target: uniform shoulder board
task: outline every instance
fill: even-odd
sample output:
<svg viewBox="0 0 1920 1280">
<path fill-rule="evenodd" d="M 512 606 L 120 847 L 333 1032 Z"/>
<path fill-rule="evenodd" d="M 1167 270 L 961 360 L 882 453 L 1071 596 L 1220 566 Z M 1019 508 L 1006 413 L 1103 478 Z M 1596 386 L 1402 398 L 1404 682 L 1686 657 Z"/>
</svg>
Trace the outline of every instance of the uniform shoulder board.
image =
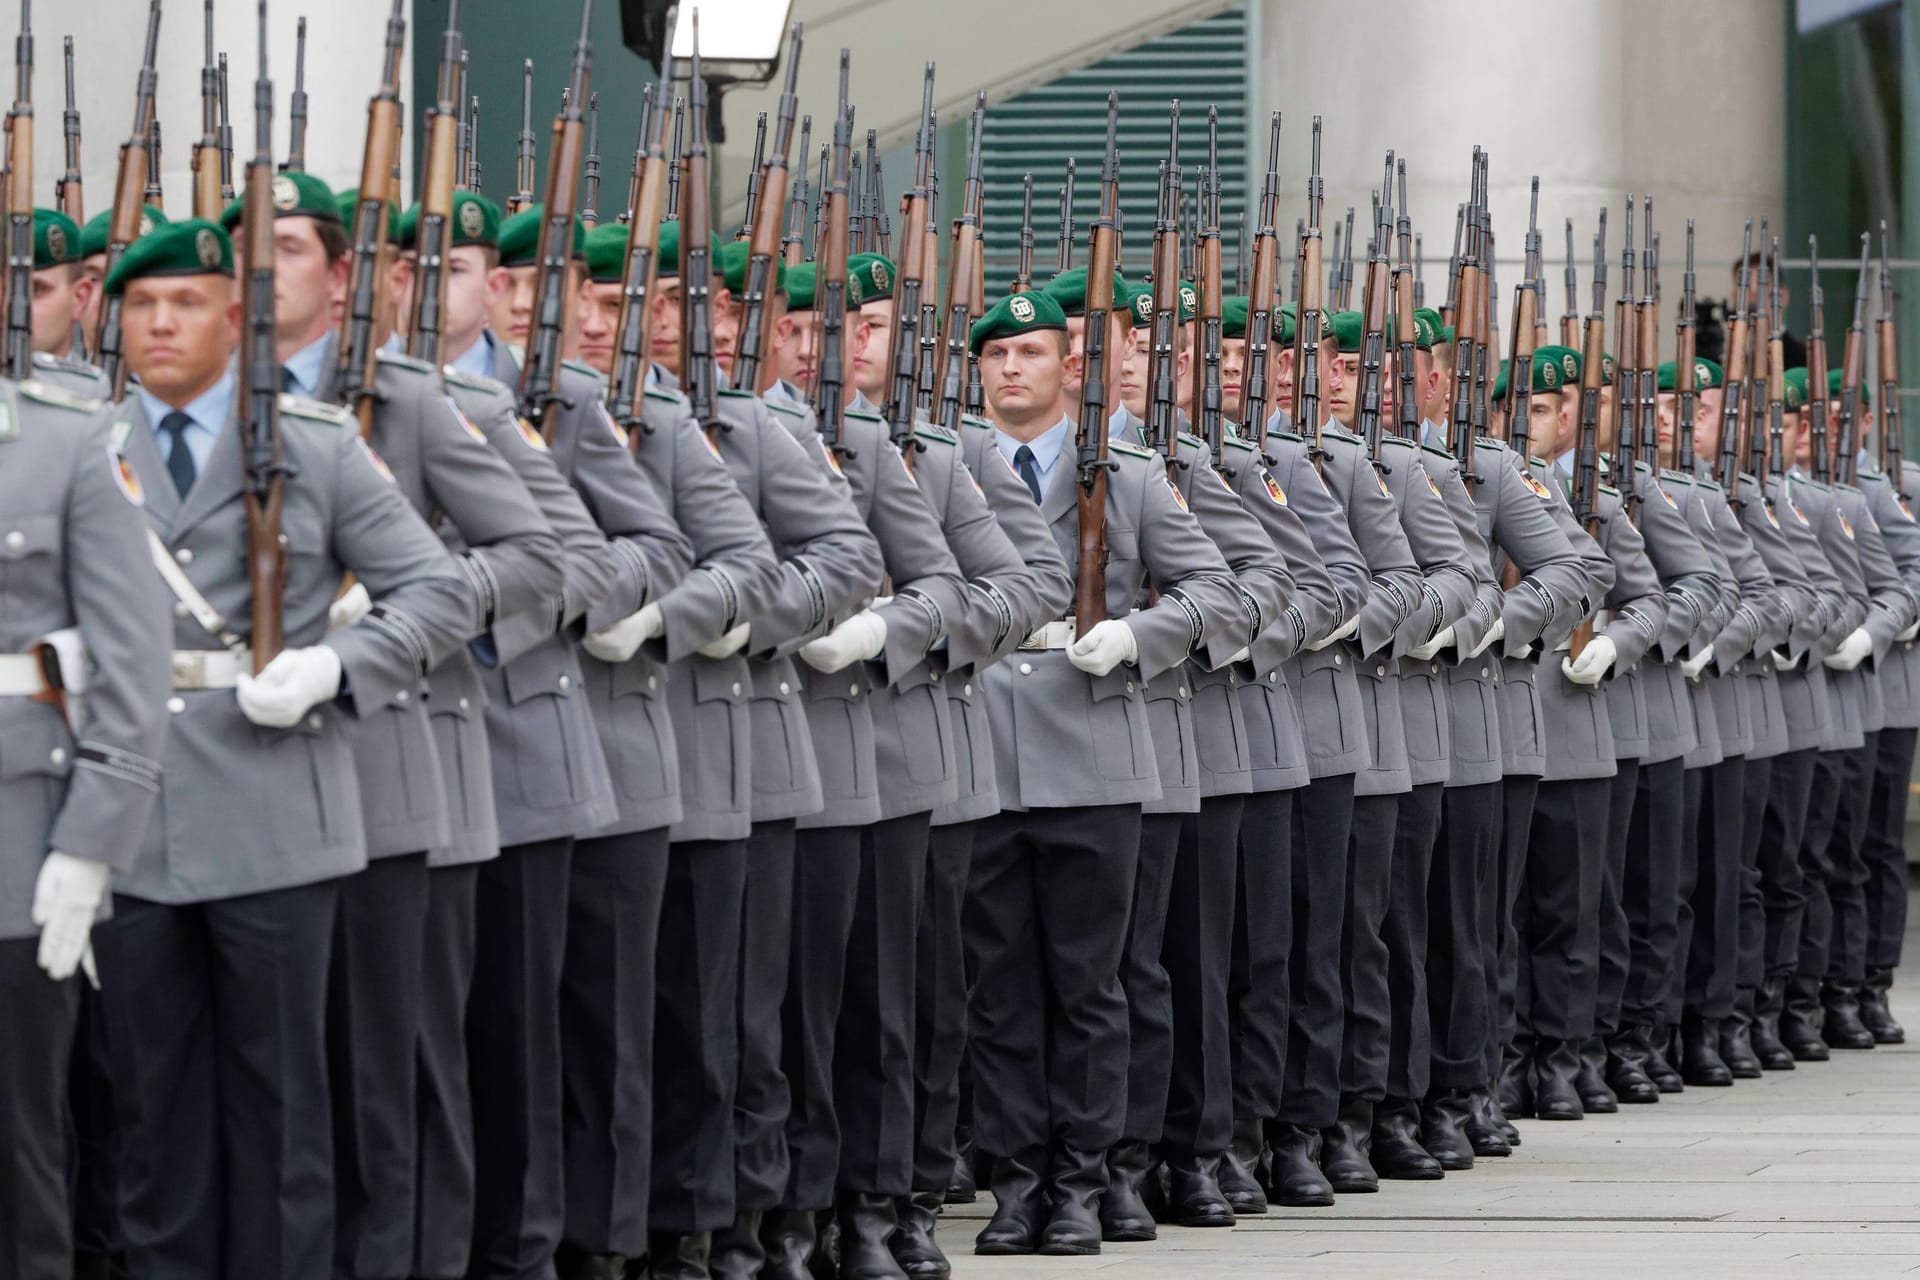
<svg viewBox="0 0 1920 1280">
<path fill-rule="evenodd" d="M 1196 447 L 1204 446 L 1207 442 L 1196 433 L 1188 431 L 1180 431 L 1176 433 L 1179 441 Z"/>
<path fill-rule="evenodd" d="M 919 422 L 915 424 L 915 436 L 920 439 L 934 441 L 951 446 L 957 445 L 959 441 L 957 437 L 938 424 Z"/>
<path fill-rule="evenodd" d="M 1545 468 L 1549 465 L 1546 459 L 1537 455 L 1530 455 L 1527 460 L 1530 465 L 1537 466 Z"/>
<path fill-rule="evenodd" d="M 94 381 L 105 381 L 104 372 L 96 366 L 83 360 L 58 357 L 46 352 L 35 351 L 33 355 L 33 362 L 36 367 L 57 369 L 70 374 L 89 378 Z"/>
<path fill-rule="evenodd" d="M 333 426 L 343 426 L 354 420 L 354 416 L 343 407 L 285 393 L 279 397 L 279 406 L 282 412 Z"/>
<path fill-rule="evenodd" d="M 1413 440 L 1397 436 L 1384 436 L 1381 442 L 1383 447 L 1390 446 L 1410 451 L 1417 450 L 1420 446 Z"/>
<path fill-rule="evenodd" d="M 485 392 L 492 392 L 506 389 L 505 384 L 486 375 L 474 374 L 459 370 L 450 364 L 442 368 L 442 376 L 449 385 L 464 389 Z"/>
<path fill-rule="evenodd" d="M 973 415 L 962 414 L 960 420 L 963 425 L 978 429 L 993 430 L 993 424 L 989 421 Z"/>
<path fill-rule="evenodd" d="M 1425 452 L 1450 462 L 1455 461 L 1454 455 L 1442 447 L 1422 442 L 1419 447 Z M 1476 444 L 1482 446 L 1498 443 L 1493 441 L 1481 441 Z"/>
<path fill-rule="evenodd" d="M 755 398 L 752 392 L 740 388 L 724 387 L 717 389 L 717 394 L 723 397 L 742 398 Z"/>
<path fill-rule="evenodd" d="M 1290 430 L 1269 430 L 1266 435 L 1270 438 L 1276 438 L 1298 443 L 1304 442 L 1304 438 L 1299 434 Z"/>
<path fill-rule="evenodd" d="M 1881 483 L 1887 483 L 1887 477 L 1884 473 L 1878 472 L 1860 472 L 1856 478 L 1861 481 L 1871 481 Z"/>
<path fill-rule="evenodd" d="M 643 389 L 645 397 L 676 405 L 684 402 L 684 396 L 680 393 L 661 387 L 650 387 Z"/>
<path fill-rule="evenodd" d="M 96 412 L 104 402 L 31 378 L 17 383 L 19 391 L 32 400 L 57 407 L 85 413 Z"/>
<path fill-rule="evenodd" d="M 1234 435 L 1223 435 L 1223 446 L 1249 453 L 1257 452 L 1257 446 L 1253 443 Z"/>
<path fill-rule="evenodd" d="M 589 365 L 576 359 L 565 359 L 561 362 L 562 368 L 597 379 L 603 378 L 600 372 Z"/>
<path fill-rule="evenodd" d="M 1359 444 L 1363 443 L 1360 438 L 1346 430 L 1343 426 L 1329 425 L 1323 428 L 1322 437 L 1330 437 L 1354 444 Z"/>
<path fill-rule="evenodd" d="M 1694 478 L 1679 470 L 1668 468 L 1662 468 L 1660 472 L 1660 479 L 1668 480 L 1691 487 L 1694 485 Z"/>
<path fill-rule="evenodd" d="M 882 424 L 885 420 L 880 414 L 863 410 L 847 409 L 843 411 L 845 417 Z"/>
<path fill-rule="evenodd" d="M 1620 497 L 1620 491 L 1616 488 L 1609 485 L 1601 484 L 1598 487 L 1601 492 L 1616 498 Z"/>
<path fill-rule="evenodd" d="M 1151 460 L 1156 459 L 1158 455 L 1153 450 L 1131 444 L 1118 439 L 1110 439 L 1109 444 L 1110 451 L 1145 460 Z"/>
<path fill-rule="evenodd" d="M 804 419 L 807 415 L 807 410 L 795 405 L 775 399 L 762 399 L 762 403 L 775 412 L 788 416 L 800 419 Z"/>
<path fill-rule="evenodd" d="M 399 351 L 378 350 L 375 357 L 379 363 L 408 369 L 425 374 L 431 374 L 433 370 L 432 363 Z"/>
</svg>

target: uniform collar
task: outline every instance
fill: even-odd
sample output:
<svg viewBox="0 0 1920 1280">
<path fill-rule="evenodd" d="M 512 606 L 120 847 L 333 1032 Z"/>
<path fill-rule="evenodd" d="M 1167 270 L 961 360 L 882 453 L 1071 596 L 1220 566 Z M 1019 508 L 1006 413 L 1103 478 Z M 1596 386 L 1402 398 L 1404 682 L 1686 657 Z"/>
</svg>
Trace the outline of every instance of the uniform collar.
<svg viewBox="0 0 1920 1280">
<path fill-rule="evenodd" d="M 326 353 L 333 335 L 329 331 L 282 363 L 282 368 L 292 376 L 293 382 L 289 390 L 294 394 L 312 399 L 321 382 Z"/>
</svg>

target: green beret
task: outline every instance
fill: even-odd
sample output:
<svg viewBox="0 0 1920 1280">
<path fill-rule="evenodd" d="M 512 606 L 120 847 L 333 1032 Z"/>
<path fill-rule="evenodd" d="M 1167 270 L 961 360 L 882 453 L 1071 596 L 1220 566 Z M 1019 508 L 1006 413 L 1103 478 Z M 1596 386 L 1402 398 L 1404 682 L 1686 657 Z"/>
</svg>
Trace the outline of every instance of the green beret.
<svg viewBox="0 0 1920 1280">
<path fill-rule="evenodd" d="M 875 253 L 860 253 L 849 256 L 847 274 L 850 282 L 858 280 L 860 296 L 863 303 L 891 298 L 897 274 L 895 264 L 882 255 Z"/>
<path fill-rule="evenodd" d="M 1039 330 L 1065 330 L 1067 317 L 1062 307 L 1049 290 L 1013 294 L 999 302 L 971 327 L 969 338 L 970 351 L 977 356 L 987 341 Z"/>
<path fill-rule="evenodd" d="M 1617 366 L 1615 359 L 1610 353 L 1603 352 L 1602 363 L 1602 378 L 1601 385 L 1605 387 L 1614 385 Z"/>
<path fill-rule="evenodd" d="M 616 221 L 598 225 L 586 236 L 585 258 L 590 281 L 597 284 L 621 283 L 624 278 L 629 248 L 629 227 Z"/>
<path fill-rule="evenodd" d="M 1416 346 L 1429 348 L 1446 340 L 1442 337 L 1443 325 L 1440 313 L 1432 308 L 1420 307 L 1414 311 L 1416 331 Z"/>
<path fill-rule="evenodd" d="M 1239 296 L 1232 296 L 1225 299 L 1222 305 L 1222 326 L 1221 333 L 1223 339 L 1247 339 L 1250 313 L 1250 299 Z"/>
<path fill-rule="evenodd" d="M 1357 309 L 1333 313 L 1328 320 L 1340 353 L 1346 354 L 1359 352 L 1362 346 L 1364 323 L 1364 316 Z"/>
<path fill-rule="evenodd" d="M 129 281 L 147 276 L 233 275 L 232 240 L 222 228 L 205 219 L 189 219 L 159 227 L 130 244 L 105 280 L 104 288 L 107 295 L 119 295 Z"/>
<path fill-rule="evenodd" d="M 722 277 L 727 290 L 737 296 L 745 293 L 748 268 L 752 257 L 751 242 L 746 240 L 733 240 L 719 247 L 714 258 L 714 274 Z M 769 299 L 784 291 L 787 268 L 783 256 L 776 252 L 772 258 L 772 275 L 769 284 Z"/>
<path fill-rule="evenodd" d="M 1828 369 L 1828 390 L 1829 398 L 1837 402 L 1841 394 L 1844 378 L 1844 370 L 1838 367 Z M 1871 399 L 1868 386 L 1863 382 L 1858 389 L 1858 404 L 1863 407 L 1871 408 Z M 1719 384 L 1716 378 L 1715 386 Z"/>
<path fill-rule="evenodd" d="M 1489 393 L 1490 400 L 1495 403 L 1504 401 L 1507 389 L 1510 360 L 1503 358 L 1500 362 L 1498 370 Z"/>
<path fill-rule="evenodd" d="M 1711 389 L 1722 385 L 1723 374 L 1719 365 L 1712 361 L 1696 357 L 1694 364 L 1695 391 Z M 1657 390 L 1663 392 L 1677 391 L 1677 367 L 1674 361 L 1667 361 L 1660 364 L 1656 369 Z"/>
<path fill-rule="evenodd" d="M 1150 327 L 1154 316 L 1154 290 L 1150 284 L 1126 285 L 1127 309 L 1131 312 L 1133 328 Z M 1184 325 L 1193 319 L 1197 309 L 1197 298 L 1192 285 L 1182 282 L 1178 289 L 1176 308 L 1177 323 Z M 1063 310 L 1070 315 L 1084 314 L 1082 310 L 1075 310 L 1062 303 Z M 1053 292 L 1050 284 L 1047 291 Z"/>
<path fill-rule="evenodd" d="M 1531 362 L 1530 392 L 1537 394 L 1550 393 L 1578 386 L 1581 363 L 1580 353 L 1568 347 L 1548 343 L 1535 349 Z M 1504 401 L 1508 388 L 1509 361 L 1503 359 L 1489 398 L 1495 401 Z"/>
<path fill-rule="evenodd" d="M 1198 312 L 1197 288 L 1189 281 L 1179 281 L 1177 289 L 1177 301 L 1176 310 L 1178 323 L 1183 325 L 1191 321 Z"/>
<path fill-rule="evenodd" d="M 1448 324 L 1439 326 L 1436 336 L 1436 344 L 1443 344 L 1450 348 L 1456 344 L 1457 339 L 1455 326 Z"/>
<path fill-rule="evenodd" d="M 344 222 L 334 193 L 323 180 L 309 173 L 288 171 L 274 174 L 271 185 L 271 199 L 276 216 L 304 216 L 335 223 Z M 243 197 L 231 202 L 220 215 L 220 225 L 230 232 L 241 222 L 244 201 Z"/>
<path fill-rule="evenodd" d="M 79 227 L 70 217 L 58 210 L 43 208 L 34 208 L 34 270 L 76 262 L 81 255 L 81 235 Z"/>
<path fill-rule="evenodd" d="M 1063 314 L 1070 317 L 1084 316 L 1086 309 L 1087 268 L 1074 268 L 1058 274 L 1041 289 L 1058 304 Z M 1113 293 L 1110 305 L 1111 309 L 1121 311 L 1129 309 L 1132 303 L 1132 294 L 1120 272 L 1116 270 L 1113 276 Z"/>
<path fill-rule="evenodd" d="M 1789 412 L 1797 412 L 1806 405 L 1809 395 L 1808 370 L 1802 366 L 1786 370 L 1783 377 L 1784 387 L 1784 411 Z"/>
<path fill-rule="evenodd" d="M 800 312 L 815 310 L 817 302 L 819 264 L 815 262 L 803 262 L 787 270 L 783 286 L 786 293 L 789 311 Z M 846 281 L 846 310 L 857 310 L 865 300 L 859 277 L 849 276 Z"/>
<path fill-rule="evenodd" d="M 502 267 L 528 267 L 538 265 L 538 242 L 544 215 L 544 205 L 534 203 L 501 223 L 498 232 L 498 247 Z M 586 230 L 583 220 L 576 214 L 574 218 L 571 257 L 582 260 L 586 253 Z M 662 237 L 664 242 L 666 229 L 663 224 Z"/>
<path fill-rule="evenodd" d="M 404 221 L 401 211 L 389 202 L 387 209 L 387 223 L 386 234 L 389 242 L 402 249 L 412 248 L 411 229 Z M 353 230 L 359 202 L 359 188 L 352 188 L 341 192 L 335 197 L 339 222 L 351 234 Z"/>
<path fill-rule="evenodd" d="M 678 219 L 662 222 L 655 255 L 656 263 L 656 275 L 661 278 L 677 278 L 682 274 L 681 263 L 681 223 Z M 722 274 L 721 258 L 722 247 L 717 234 L 712 234 L 710 242 L 710 261 L 713 274 Z"/>
<path fill-rule="evenodd" d="M 97 214 L 87 222 L 80 232 L 80 257 L 84 258 L 107 252 L 112 210 L 108 209 Z M 150 233 L 155 227 L 166 225 L 168 220 L 163 211 L 150 205 L 143 205 L 136 238 Z"/>
<path fill-rule="evenodd" d="M 492 201 L 475 192 L 461 190 L 454 193 L 451 208 L 452 230 L 448 248 L 467 246 L 497 247 L 498 243 L 502 213 Z M 416 247 L 420 206 L 416 203 L 399 216 L 396 242 L 401 249 L 410 250 Z"/>
<path fill-rule="evenodd" d="M 1290 348 L 1293 344 L 1296 336 L 1296 303 L 1288 303 L 1273 313 L 1273 341 Z M 1333 335 L 1328 313 L 1323 310 L 1320 315 L 1321 340 Z"/>
</svg>

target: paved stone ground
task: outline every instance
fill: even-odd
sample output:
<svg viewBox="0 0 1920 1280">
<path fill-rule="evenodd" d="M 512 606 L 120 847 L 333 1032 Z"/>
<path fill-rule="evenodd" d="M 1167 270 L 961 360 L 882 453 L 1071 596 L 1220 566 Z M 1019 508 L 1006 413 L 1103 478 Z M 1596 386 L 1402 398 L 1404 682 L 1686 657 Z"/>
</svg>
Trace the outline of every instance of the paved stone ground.
<svg viewBox="0 0 1920 1280">
<path fill-rule="evenodd" d="M 1163 1227 L 1154 1244 L 1110 1245 L 1094 1259 L 978 1258 L 970 1253 L 972 1238 L 990 1212 L 991 1199 L 949 1208 L 940 1233 L 958 1280 L 1046 1280 L 1107 1274 L 1153 1280 L 1165 1277 L 1317 1275 L 1412 1278 L 1498 1275 L 1653 1280 L 1652 1268 L 1687 1277 L 1847 1276 L 1849 1280 L 1920 1274 L 1920 900 L 1918 895 L 1893 1007 L 1911 1033 L 1908 1045 L 1847 1054 L 1724 1089 L 1700 1089 L 1577 1123 L 1520 1121 L 1524 1143 L 1509 1159 L 1489 1160 L 1437 1183 L 1385 1183 L 1376 1195 L 1343 1196 L 1330 1210 L 1274 1210 L 1227 1231 Z"/>
</svg>

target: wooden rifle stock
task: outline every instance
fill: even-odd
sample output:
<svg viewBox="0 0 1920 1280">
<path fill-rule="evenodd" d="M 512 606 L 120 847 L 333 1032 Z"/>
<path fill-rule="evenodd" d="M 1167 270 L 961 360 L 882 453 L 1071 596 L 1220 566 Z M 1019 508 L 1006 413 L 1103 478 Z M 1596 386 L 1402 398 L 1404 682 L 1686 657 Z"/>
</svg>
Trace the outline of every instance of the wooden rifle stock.
<svg viewBox="0 0 1920 1280">
<path fill-rule="evenodd" d="M 255 675 L 283 649 L 286 553 L 281 534 L 285 479 L 278 416 L 279 377 L 274 300 L 275 251 L 271 122 L 274 94 L 267 73 L 266 2 L 259 0 L 259 73 L 255 85 L 256 152 L 247 168 L 242 221 L 245 278 L 243 285 L 243 347 L 239 361 L 239 411 L 245 431 L 247 568 L 251 595 L 251 647 Z"/>
<path fill-rule="evenodd" d="M 387 237 L 388 201 L 391 170 L 396 160 L 399 122 L 399 84 L 405 36 L 405 0 L 395 0 L 387 24 L 381 86 L 370 100 L 359 191 L 349 236 L 353 254 L 348 283 L 346 310 L 340 347 L 338 383 L 343 403 L 356 414 L 362 438 L 370 437 L 373 428 L 377 371 L 375 351 L 384 335 L 376 332 L 382 301 L 381 255 Z"/>
<path fill-rule="evenodd" d="M 1223 258 L 1218 137 L 1218 108 L 1210 105 L 1208 116 L 1208 160 L 1196 219 L 1197 231 L 1196 253 L 1199 294 L 1198 330 L 1202 375 L 1196 400 L 1197 432 L 1208 443 L 1215 469 L 1227 475 L 1229 466 L 1224 454 L 1224 420 L 1221 379 L 1223 304 Z"/>
<path fill-rule="evenodd" d="M 1861 446 L 1858 416 L 1860 387 L 1863 376 L 1864 354 L 1864 306 L 1868 283 L 1869 235 L 1863 232 L 1853 312 L 1843 349 L 1839 415 L 1841 435 L 1839 455 L 1840 473 L 1847 483 L 1853 483 L 1857 477 L 1857 457 Z"/>
<path fill-rule="evenodd" d="M 593 0 L 582 0 L 581 26 L 573 54 L 569 86 L 562 110 L 554 119 L 540 231 L 537 241 L 537 268 L 533 304 L 533 318 L 520 387 L 521 413 L 546 436 L 551 437 L 550 411 L 557 395 L 572 257 L 573 231 L 583 153 L 583 107 L 587 100 L 591 59 L 589 36 Z"/>
<path fill-rule="evenodd" d="M 669 158 L 665 154 L 667 117 L 657 106 L 647 114 L 635 166 L 637 185 L 629 207 L 627 252 L 622 279 L 622 306 L 614 343 L 615 354 L 607 401 L 609 411 L 628 433 L 636 450 L 644 433 L 643 402 L 650 351 L 649 301 L 657 282 L 657 251 Z M 671 56 L 663 50 L 657 89 L 649 85 L 651 103 L 665 102 L 670 82 Z M 669 9 L 666 30 L 674 30 L 676 9 Z"/>
<path fill-rule="evenodd" d="M 797 75 L 802 45 L 803 26 L 796 22 L 790 30 L 785 78 L 776 113 L 773 146 L 750 211 L 748 262 L 741 302 L 741 325 L 735 360 L 735 381 L 742 390 L 757 391 L 772 332 L 766 323 L 767 301 L 775 276 L 775 256 L 780 253 L 781 222 L 786 213 L 789 178 L 789 154 L 796 108 Z"/>
<path fill-rule="evenodd" d="M 1887 223 L 1883 220 L 1880 225 L 1881 243 L 1879 274 L 1881 309 L 1877 323 L 1877 331 L 1881 393 L 1881 442 L 1883 471 L 1888 475 L 1897 495 L 1904 501 L 1906 497 L 1903 459 L 1902 410 L 1900 403 L 1898 348 L 1895 329 L 1894 292 L 1889 263 Z"/>
<path fill-rule="evenodd" d="M 460 158 L 458 87 L 460 60 L 459 0 L 450 0 L 437 82 L 436 102 L 428 111 L 418 223 L 415 236 L 416 260 L 412 311 L 407 328 L 409 354 L 439 366 L 448 286 L 448 257 L 453 239 L 452 211 Z"/>
<path fill-rule="evenodd" d="M 1109 432 L 1104 381 L 1115 249 L 1115 222 L 1118 204 L 1117 93 L 1109 93 L 1099 212 L 1090 229 L 1088 283 L 1086 298 L 1082 393 L 1077 433 L 1077 474 L 1076 631 L 1082 636 L 1108 617 L 1106 573 L 1109 551 L 1106 534 L 1108 478 L 1112 464 L 1108 456 Z"/>
<path fill-rule="evenodd" d="M 1602 310 L 1605 286 L 1605 213 L 1603 208 L 1600 231 L 1595 243 L 1594 302 L 1585 322 L 1578 433 L 1571 490 L 1571 503 L 1575 517 L 1591 537 L 1600 538 L 1599 491 L 1599 463 L 1597 434 L 1605 348 L 1605 322 Z M 1593 636 L 1593 619 L 1588 615 L 1573 629 L 1569 645 L 1569 658 L 1577 659 Z"/>
<path fill-rule="evenodd" d="M 1833 478 L 1832 458 L 1829 449 L 1827 372 L 1828 364 L 1824 324 L 1824 294 L 1820 279 L 1817 236 L 1809 235 L 1809 266 L 1811 283 L 1809 301 L 1809 327 L 1806 341 L 1807 401 L 1803 408 L 1809 434 L 1811 471 L 1816 482 L 1829 483 Z"/>
<path fill-rule="evenodd" d="M 32 97 L 33 49 L 30 0 L 21 0 L 21 27 L 15 43 L 16 95 L 7 117 L 8 167 L 7 171 L 6 362 L 10 375 L 18 381 L 32 377 L 32 280 L 34 264 L 33 151 L 34 134 Z"/>
<path fill-rule="evenodd" d="M 1272 321 L 1277 283 L 1277 226 L 1280 195 L 1278 168 L 1282 114 L 1276 110 L 1269 115 L 1268 164 L 1262 188 L 1247 297 L 1249 308 L 1240 428 L 1245 439 L 1258 445 L 1266 436 L 1272 360 Z"/>
<path fill-rule="evenodd" d="M 1692 476 L 1697 470 L 1694 452 L 1694 418 L 1699 404 L 1696 370 L 1697 338 L 1695 317 L 1696 283 L 1694 260 L 1694 223 L 1690 217 L 1687 221 L 1686 253 L 1681 302 L 1676 335 L 1675 393 L 1676 416 L 1672 466 Z"/>
<path fill-rule="evenodd" d="M 128 142 L 122 146 L 108 235 L 105 270 L 110 273 L 141 230 L 143 187 L 154 106 L 155 62 L 160 14 L 159 0 L 151 0 L 143 61 L 136 85 L 134 119 Z M 111 388 L 111 398 L 117 400 L 125 395 L 126 375 L 121 348 L 121 296 L 115 295 L 102 298 L 99 324 L 92 347 Z"/>
</svg>

